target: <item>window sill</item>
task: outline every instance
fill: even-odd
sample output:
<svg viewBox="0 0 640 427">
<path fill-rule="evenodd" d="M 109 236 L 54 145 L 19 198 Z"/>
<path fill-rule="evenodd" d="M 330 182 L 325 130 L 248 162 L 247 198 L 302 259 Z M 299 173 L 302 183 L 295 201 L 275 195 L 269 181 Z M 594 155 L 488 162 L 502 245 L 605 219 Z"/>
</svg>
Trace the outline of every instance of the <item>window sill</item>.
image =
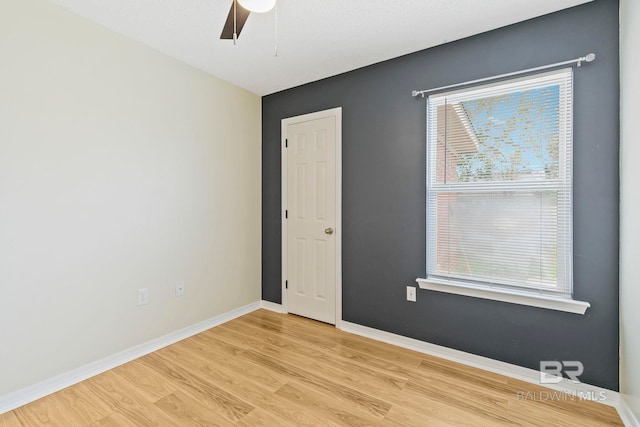
<svg viewBox="0 0 640 427">
<path fill-rule="evenodd" d="M 421 289 L 425 289 L 467 296 L 524 305 L 579 314 L 584 314 L 590 306 L 590 303 L 571 299 L 557 298 L 541 295 L 522 293 L 501 289 L 497 289 L 485 288 L 463 284 L 419 278 L 416 281 Z"/>
</svg>

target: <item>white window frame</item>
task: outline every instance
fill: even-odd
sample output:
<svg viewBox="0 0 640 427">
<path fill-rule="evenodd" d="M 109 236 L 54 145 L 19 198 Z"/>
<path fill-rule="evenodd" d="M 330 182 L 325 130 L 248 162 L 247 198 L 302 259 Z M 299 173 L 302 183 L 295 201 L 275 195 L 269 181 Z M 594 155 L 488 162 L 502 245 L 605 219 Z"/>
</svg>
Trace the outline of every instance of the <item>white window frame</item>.
<svg viewBox="0 0 640 427">
<path fill-rule="evenodd" d="M 471 281 L 441 274 L 428 274 L 436 269 L 436 236 L 429 236 L 429 230 L 435 230 L 436 217 L 434 212 L 429 213 L 430 197 L 437 197 L 438 192 L 498 191 L 555 190 L 564 190 L 562 177 L 571 180 L 571 168 L 565 169 L 567 157 L 572 155 L 570 150 L 567 154 L 567 147 L 571 147 L 572 123 L 564 118 L 573 116 L 571 111 L 564 110 L 566 103 L 560 102 L 560 157 L 559 161 L 560 173 L 559 179 L 533 183 L 529 182 L 454 183 L 438 184 L 436 180 L 436 158 L 429 155 L 431 145 L 436 143 L 437 132 L 429 128 L 429 108 L 433 107 L 429 102 L 432 97 L 439 98 L 446 94 L 438 93 L 427 99 L 427 234 L 427 278 L 416 279 L 420 288 L 436 291 L 487 299 L 582 314 L 591 306 L 588 302 L 579 301 L 572 299 L 572 255 L 572 220 L 560 232 L 565 235 L 566 239 L 558 239 L 558 256 L 564 259 L 557 264 L 569 269 L 566 276 L 569 282 L 562 294 L 552 290 L 536 289 L 505 282 L 501 283 L 491 283 L 480 281 Z M 548 81 L 556 81 L 560 77 L 573 72 L 570 68 L 516 79 L 449 92 L 447 96 L 465 95 L 472 92 L 480 99 L 485 91 L 495 93 L 496 89 L 502 93 L 511 93 L 517 88 L 522 88 L 524 84 L 529 84 L 532 88 L 541 87 Z M 572 96 L 572 85 L 560 85 L 560 97 Z M 569 196 L 571 200 L 572 189 Z"/>
</svg>

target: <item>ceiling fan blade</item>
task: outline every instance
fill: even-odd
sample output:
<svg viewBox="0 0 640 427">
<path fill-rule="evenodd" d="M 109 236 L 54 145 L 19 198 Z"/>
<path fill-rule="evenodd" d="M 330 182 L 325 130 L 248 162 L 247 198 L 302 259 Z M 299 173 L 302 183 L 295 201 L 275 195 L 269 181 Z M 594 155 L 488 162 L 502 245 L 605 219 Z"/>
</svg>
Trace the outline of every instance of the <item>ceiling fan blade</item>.
<svg viewBox="0 0 640 427">
<path fill-rule="evenodd" d="M 220 39 L 231 40 L 233 39 L 234 27 L 234 2 L 236 5 L 236 29 L 238 38 L 248 17 L 250 12 L 242 7 L 237 1 L 238 0 L 233 0 L 225 23 L 221 34 Z"/>
</svg>

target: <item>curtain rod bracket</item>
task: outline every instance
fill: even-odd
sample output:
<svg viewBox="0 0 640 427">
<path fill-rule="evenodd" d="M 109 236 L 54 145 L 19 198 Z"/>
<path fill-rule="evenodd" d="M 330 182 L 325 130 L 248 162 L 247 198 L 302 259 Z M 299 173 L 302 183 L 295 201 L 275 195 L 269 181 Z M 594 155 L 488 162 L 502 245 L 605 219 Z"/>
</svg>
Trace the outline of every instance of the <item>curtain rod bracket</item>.
<svg viewBox="0 0 640 427">
<path fill-rule="evenodd" d="M 577 67 L 581 67 L 583 61 L 587 62 L 591 62 L 595 60 L 596 56 L 595 53 L 590 53 L 583 57 L 579 58 L 577 61 Z"/>
</svg>

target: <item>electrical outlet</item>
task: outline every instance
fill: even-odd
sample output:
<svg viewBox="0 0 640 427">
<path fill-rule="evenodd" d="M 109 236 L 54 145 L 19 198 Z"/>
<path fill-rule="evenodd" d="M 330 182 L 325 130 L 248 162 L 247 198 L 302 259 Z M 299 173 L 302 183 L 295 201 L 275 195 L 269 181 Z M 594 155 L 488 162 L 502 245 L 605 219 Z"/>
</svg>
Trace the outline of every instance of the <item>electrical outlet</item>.
<svg viewBox="0 0 640 427">
<path fill-rule="evenodd" d="M 176 281 L 175 292 L 175 296 L 178 297 L 183 296 L 185 292 L 185 285 L 184 281 L 178 281 L 177 283 Z"/>
<path fill-rule="evenodd" d="M 142 289 L 138 289 L 138 305 L 145 305 L 149 303 L 149 289 L 147 288 L 140 288 Z"/>
<path fill-rule="evenodd" d="M 407 297 L 407 301 L 416 302 L 416 287 L 412 286 L 408 286 L 406 287 Z"/>
</svg>

